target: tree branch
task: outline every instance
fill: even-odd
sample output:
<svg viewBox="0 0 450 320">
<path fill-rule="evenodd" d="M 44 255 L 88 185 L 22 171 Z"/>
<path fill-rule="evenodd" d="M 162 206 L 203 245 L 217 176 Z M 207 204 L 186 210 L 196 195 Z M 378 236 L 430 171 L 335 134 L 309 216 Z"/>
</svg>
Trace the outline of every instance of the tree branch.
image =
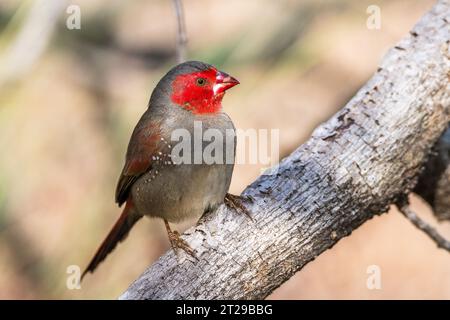
<svg viewBox="0 0 450 320">
<path fill-rule="evenodd" d="M 186 61 L 186 52 L 187 36 L 185 24 L 184 13 L 182 4 L 181 0 L 173 0 L 177 21 L 177 45 L 176 49 L 177 57 L 177 62 L 180 63 Z"/>
<path fill-rule="evenodd" d="M 169 251 L 143 273 L 120 298 L 128 299 L 263 299 L 308 263 L 376 214 L 382 213 L 412 190 L 433 146 L 446 128 L 450 118 L 450 93 L 448 82 L 450 70 L 449 47 L 450 32 L 447 18 L 450 12 L 450 3 L 441 0 L 428 12 L 407 36 L 388 52 L 377 72 L 344 108 L 315 131 L 309 140 L 281 162 L 275 174 L 261 176 L 242 193 L 253 200 L 245 204 L 252 213 L 254 222 L 223 206 L 190 229 L 183 236 L 197 252 L 198 261 L 191 261 L 183 254 L 178 260 L 173 251 Z"/>
<path fill-rule="evenodd" d="M 402 205 L 396 205 L 401 213 L 415 226 L 426 234 L 436 243 L 438 247 L 446 250 L 450 252 L 450 241 L 447 240 L 442 236 L 430 225 L 424 221 L 412 210 L 410 209 L 409 204 L 405 203 Z"/>
</svg>

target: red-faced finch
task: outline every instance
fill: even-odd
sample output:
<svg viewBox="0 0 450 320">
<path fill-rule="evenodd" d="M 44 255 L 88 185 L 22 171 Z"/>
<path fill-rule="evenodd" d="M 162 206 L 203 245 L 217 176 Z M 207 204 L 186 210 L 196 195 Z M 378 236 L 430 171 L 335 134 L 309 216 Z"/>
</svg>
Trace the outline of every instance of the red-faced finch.
<svg viewBox="0 0 450 320">
<path fill-rule="evenodd" d="M 226 91 L 239 84 L 238 80 L 208 64 L 195 61 L 190 61 L 175 66 L 161 79 L 152 92 L 148 107 L 136 125 L 129 142 L 124 166 L 117 185 L 115 199 L 119 206 L 124 205 L 123 212 L 83 273 L 82 278 L 89 272 L 93 272 L 119 242 L 123 240 L 135 223 L 144 216 L 158 217 L 164 220 L 170 242 L 173 249 L 181 249 L 191 255 L 196 256 L 194 252 L 186 241 L 181 238 L 178 232 L 170 229 L 169 222 L 176 223 L 212 211 L 224 202 L 233 208 L 247 213 L 241 202 L 241 198 L 228 193 L 234 165 L 234 155 L 236 142 L 235 129 L 232 121 L 222 109 L 222 100 Z M 200 122 L 203 131 L 211 129 L 223 136 L 222 143 L 223 161 L 200 161 L 173 161 L 173 151 L 177 142 L 172 140 L 173 133 L 177 130 L 188 133 L 193 137 L 195 128 Z M 204 140 L 200 145 L 200 149 L 192 148 L 183 149 L 182 159 L 198 159 L 198 153 L 203 153 L 209 142 Z M 225 154 L 232 151 L 231 161 Z M 231 139 L 226 139 L 230 132 L 234 135 Z"/>
</svg>

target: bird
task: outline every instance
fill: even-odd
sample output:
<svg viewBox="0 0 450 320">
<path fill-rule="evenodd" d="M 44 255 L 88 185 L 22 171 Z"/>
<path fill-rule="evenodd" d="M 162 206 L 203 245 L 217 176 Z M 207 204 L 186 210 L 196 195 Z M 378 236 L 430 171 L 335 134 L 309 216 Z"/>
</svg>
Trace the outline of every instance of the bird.
<svg viewBox="0 0 450 320">
<path fill-rule="evenodd" d="M 170 243 L 174 251 L 180 249 L 195 258 L 195 252 L 176 230 L 172 231 L 169 223 L 178 223 L 193 217 L 199 217 L 214 210 L 223 203 L 235 210 L 251 216 L 243 204 L 244 199 L 239 196 L 228 193 L 234 166 L 234 155 L 236 147 L 235 127 L 230 117 L 223 111 L 222 100 L 226 91 L 240 83 L 237 79 L 209 64 L 198 61 L 188 61 L 175 66 L 166 73 L 156 85 L 151 95 L 146 109 L 133 131 L 128 145 L 124 165 L 116 187 L 115 200 L 119 207 L 124 206 L 122 213 L 82 274 L 81 281 L 88 272 L 92 273 L 97 267 L 121 241 L 125 239 L 132 227 L 144 216 L 163 219 Z M 210 129 L 225 136 L 231 134 L 233 139 L 222 139 L 221 146 L 233 155 L 223 161 L 209 162 L 182 161 L 174 156 L 178 141 L 173 141 L 173 134 L 179 132 L 195 135 L 195 126 L 200 123 L 203 131 Z M 195 148 L 182 149 L 182 159 L 195 158 L 195 152 L 204 152 L 208 142 L 202 140 L 200 151 Z M 196 144 L 191 141 L 190 146 Z"/>
</svg>

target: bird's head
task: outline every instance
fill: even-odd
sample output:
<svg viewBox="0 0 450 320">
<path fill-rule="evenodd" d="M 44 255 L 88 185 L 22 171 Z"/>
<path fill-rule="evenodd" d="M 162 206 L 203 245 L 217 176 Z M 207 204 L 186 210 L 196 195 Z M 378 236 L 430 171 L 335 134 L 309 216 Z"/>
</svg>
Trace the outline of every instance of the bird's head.
<svg viewBox="0 0 450 320">
<path fill-rule="evenodd" d="M 188 61 L 174 67 L 161 81 L 155 90 L 163 83 L 165 87 L 170 86 L 168 91 L 171 102 L 176 105 L 195 114 L 211 114 L 221 111 L 221 102 L 226 90 L 230 89 L 239 83 L 239 81 L 227 74 L 218 70 L 213 66 L 202 62 L 194 61 Z"/>
</svg>

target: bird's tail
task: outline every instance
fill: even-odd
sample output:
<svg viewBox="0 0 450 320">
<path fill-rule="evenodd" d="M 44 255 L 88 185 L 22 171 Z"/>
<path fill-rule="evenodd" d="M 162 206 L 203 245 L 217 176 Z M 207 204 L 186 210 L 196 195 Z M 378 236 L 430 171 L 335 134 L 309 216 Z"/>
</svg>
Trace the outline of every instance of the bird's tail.
<svg viewBox="0 0 450 320">
<path fill-rule="evenodd" d="M 121 215 L 103 242 L 98 249 L 96 253 L 83 273 L 81 277 L 81 281 L 88 272 L 93 272 L 96 268 L 107 256 L 116 246 L 120 242 L 125 239 L 130 230 L 134 225 L 142 216 L 137 213 L 131 200 L 132 199 L 128 200 L 124 209 Z"/>
</svg>

